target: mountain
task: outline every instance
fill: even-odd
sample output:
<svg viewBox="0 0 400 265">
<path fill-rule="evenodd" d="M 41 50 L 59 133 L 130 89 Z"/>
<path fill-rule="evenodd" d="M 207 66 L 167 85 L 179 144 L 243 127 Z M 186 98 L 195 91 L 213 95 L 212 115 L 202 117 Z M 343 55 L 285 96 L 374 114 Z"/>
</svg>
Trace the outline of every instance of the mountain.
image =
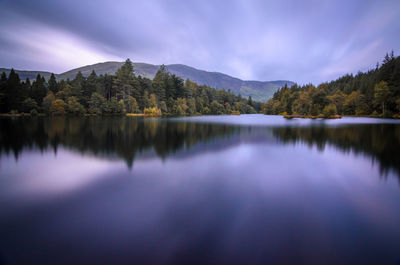
<svg viewBox="0 0 400 265">
<path fill-rule="evenodd" d="M 214 88 L 230 90 L 236 94 L 240 94 L 245 97 L 251 96 L 255 101 L 265 101 L 272 96 L 275 91 L 286 84 L 289 86 L 293 85 L 294 83 L 290 81 L 281 80 L 275 81 L 246 81 L 224 74 L 216 72 L 210 72 L 198 69 L 188 66 L 180 64 L 170 64 L 172 65 L 167 65 L 168 71 L 184 79 L 190 78 L 189 79 L 201 85 L 207 85 Z M 104 74 L 114 74 L 123 63 L 124 62 L 105 62 L 77 68 L 54 76 L 59 80 L 73 79 L 80 70 L 84 76 L 88 76 L 93 70 L 99 75 Z M 135 74 L 152 79 L 160 66 L 143 63 L 133 63 Z M 27 71 L 16 70 L 22 80 L 26 78 L 35 79 L 37 74 L 40 74 L 47 79 L 51 76 L 51 72 Z M 10 69 L 0 68 L 0 72 L 4 72 L 9 73 Z"/>
</svg>

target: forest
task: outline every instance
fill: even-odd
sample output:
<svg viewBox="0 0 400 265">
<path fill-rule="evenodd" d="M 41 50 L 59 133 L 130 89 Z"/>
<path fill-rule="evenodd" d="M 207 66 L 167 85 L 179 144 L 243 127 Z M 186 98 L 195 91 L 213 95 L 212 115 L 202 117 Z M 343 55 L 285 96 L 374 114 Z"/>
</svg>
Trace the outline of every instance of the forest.
<svg viewBox="0 0 400 265">
<path fill-rule="evenodd" d="M 365 73 L 360 72 L 355 75 L 349 74 L 330 82 L 320 84 L 316 88 L 313 84 L 309 84 L 302 86 L 294 85 L 290 87 L 285 86 L 274 93 L 273 97 L 262 106 L 262 110 L 264 114 L 283 114 L 306 115 L 318 117 L 329 117 L 335 115 L 368 116 L 400 118 L 400 57 L 395 57 L 393 51 L 386 55 L 381 65 L 377 64 L 376 68 Z"/>
<path fill-rule="evenodd" d="M 169 72 L 166 66 L 162 65 L 152 80 L 135 75 L 132 63 L 128 58 L 114 75 L 97 75 L 94 71 L 86 78 L 79 72 L 73 80 L 56 80 L 53 73 L 47 82 L 42 76 L 38 75 L 35 80 L 20 80 L 18 74 L 12 69 L 8 77 L 3 71 L 0 80 L 0 113 L 35 115 L 123 115 L 127 113 L 140 114 L 151 116 L 174 116 L 220 114 L 246 114 L 263 112 L 264 114 L 303 115 L 314 117 L 330 117 L 334 115 L 366 116 L 400 118 L 400 57 L 395 57 L 393 51 L 386 55 L 381 65 L 377 64 L 375 68 L 364 73 L 360 72 L 355 75 L 349 74 L 330 82 L 323 83 L 317 86 L 310 84 L 300 86 L 296 84 L 290 87 L 285 86 L 275 92 L 272 98 L 263 104 L 230 92 L 230 90 L 219 90 L 205 85 L 200 86 L 189 79 L 185 80 Z"/>
<path fill-rule="evenodd" d="M 7 113 L 13 115 L 18 115 L 22 113 L 33 116 L 38 114 L 55 115 L 123 115 L 127 113 L 140 114 L 151 116 L 180 116 L 191 115 L 256 113 L 261 111 L 261 103 L 253 101 L 251 97 L 245 98 L 225 90 L 220 90 L 206 86 L 202 86 L 169 73 L 166 67 L 162 65 L 152 80 L 134 74 L 132 63 L 128 58 L 114 75 L 97 75 L 94 71 L 86 78 L 79 72 L 73 80 L 56 80 L 53 73 L 47 82 L 42 76 L 38 75 L 35 80 L 21 80 L 13 69 L 8 76 L 3 72 L 0 79 L 0 113 Z"/>
</svg>

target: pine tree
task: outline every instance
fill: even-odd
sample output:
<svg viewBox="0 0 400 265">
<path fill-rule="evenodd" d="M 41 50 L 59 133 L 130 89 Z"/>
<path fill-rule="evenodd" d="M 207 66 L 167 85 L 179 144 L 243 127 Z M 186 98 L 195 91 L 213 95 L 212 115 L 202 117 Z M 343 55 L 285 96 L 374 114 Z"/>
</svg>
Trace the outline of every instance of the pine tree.
<svg viewBox="0 0 400 265">
<path fill-rule="evenodd" d="M 88 102 L 90 99 L 91 95 L 99 90 L 99 85 L 97 75 L 93 69 L 91 73 L 87 78 L 85 83 L 84 81 L 83 95 L 84 101 L 83 103 L 86 108 L 88 106 Z"/>
<path fill-rule="evenodd" d="M 70 96 L 74 96 L 75 97 L 80 101 L 82 101 L 83 97 L 83 91 L 85 79 L 80 71 L 79 71 L 76 76 L 74 80 L 71 83 L 71 92 Z"/>
<path fill-rule="evenodd" d="M 55 94 L 57 93 L 59 89 L 58 88 L 58 84 L 56 80 L 55 75 L 52 73 L 48 82 L 48 86 L 49 90 L 53 92 Z"/>
<path fill-rule="evenodd" d="M 40 76 L 42 75 L 38 74 L 35 81 L 33 82 L 31 91 L 30 96 L 33 99 L 37 102 L 39 106 L 41 106 L 43 101 L 43 99 L 46 95 L 47 94 L 47 90 L 45 86 L 45 80 Z"/>
<path fill-rule="evenodd" d="M 154 78 L 152 83 L 152 87 L 155 94 L 160 101 L 165 101 L 166 99 L 166 93 L 168 78 L 168 74 L 167 69 L 165 65 L 161 65 Z"/>
<path fill-rule="evenodd" d="M 22 84 L 20 83 L 20 79 L 17 73 L 12 69 L 7 80 L 5 85 L 6 99 L 6 111 L 15 110 L 21 109 L 20 108 L 20 106 L 24 99 L 23 97 Z"/>
<path fill-rule="evenodd" d="M 113 84 L 117 94 L 117 98 L 120 99 L 124 100 L 130 96 L 133 88 L 133 84 L 135 79 L 135 76 L 133 72 L 133 65 L 129 58 L 127 59 L 123 65 L 118 69 L 116 73 L 116 77 L 114 80 L 114 84 Z"/>
<path fill-rule="evenodd" d="M 7 112 L 7 106 L 6 99 L 7 95 L 6 90 L 7 77 L 5 72 L 2 72 L 0 79 L 0 112 L 3 113 Z"/>
</svg>

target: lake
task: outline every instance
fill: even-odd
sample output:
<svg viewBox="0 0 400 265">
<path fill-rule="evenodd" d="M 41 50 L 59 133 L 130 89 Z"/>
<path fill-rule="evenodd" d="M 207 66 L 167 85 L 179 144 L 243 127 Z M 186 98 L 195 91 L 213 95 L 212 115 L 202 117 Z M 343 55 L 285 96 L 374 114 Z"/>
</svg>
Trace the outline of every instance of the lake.
<svg viewBox="0 0 400 265">
<path fill-rule="evenodd" d="M 400 264 L 400 121 L 381 119 L 347 117 L 337 120 L 284 119 L 280 116 L 252 115 L 234 116 L 206 116 L 175 118 L 108 117 L 66 118 L 0 118 L 0 264 L 355 264 Z"/>
</svg>

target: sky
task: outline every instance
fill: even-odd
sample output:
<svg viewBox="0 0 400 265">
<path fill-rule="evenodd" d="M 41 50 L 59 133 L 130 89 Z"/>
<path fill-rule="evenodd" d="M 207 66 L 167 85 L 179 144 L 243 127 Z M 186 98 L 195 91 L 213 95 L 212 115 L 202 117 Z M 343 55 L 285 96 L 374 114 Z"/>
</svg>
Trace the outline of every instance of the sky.
<svg viewBox="0 0 400 265">
<path fill-rule="evenodd" d="M 128 58 L 135 62 L 143 62 L 155 64 L 166 64 L 181 63 L 203 70 L 220 72 L 246 80 L 290 80 L 301 84 L 312 83 L 317 84 L 335 79 L 347 73 L 355 73 L 374 68 L 377 62 L 381 62 L 386 53 L 394 50 L 395 55 L 400 54 L 400 0 L 327 0 L 274 0 L 270 1 L 254 0 L 99 0 L 95 1 L 85 0 L 0 0 L 0 67 L 28 70 L 40 70 L 59 73 L 81 66 L 107 61 L 122 61 Z"/>
</svg>

